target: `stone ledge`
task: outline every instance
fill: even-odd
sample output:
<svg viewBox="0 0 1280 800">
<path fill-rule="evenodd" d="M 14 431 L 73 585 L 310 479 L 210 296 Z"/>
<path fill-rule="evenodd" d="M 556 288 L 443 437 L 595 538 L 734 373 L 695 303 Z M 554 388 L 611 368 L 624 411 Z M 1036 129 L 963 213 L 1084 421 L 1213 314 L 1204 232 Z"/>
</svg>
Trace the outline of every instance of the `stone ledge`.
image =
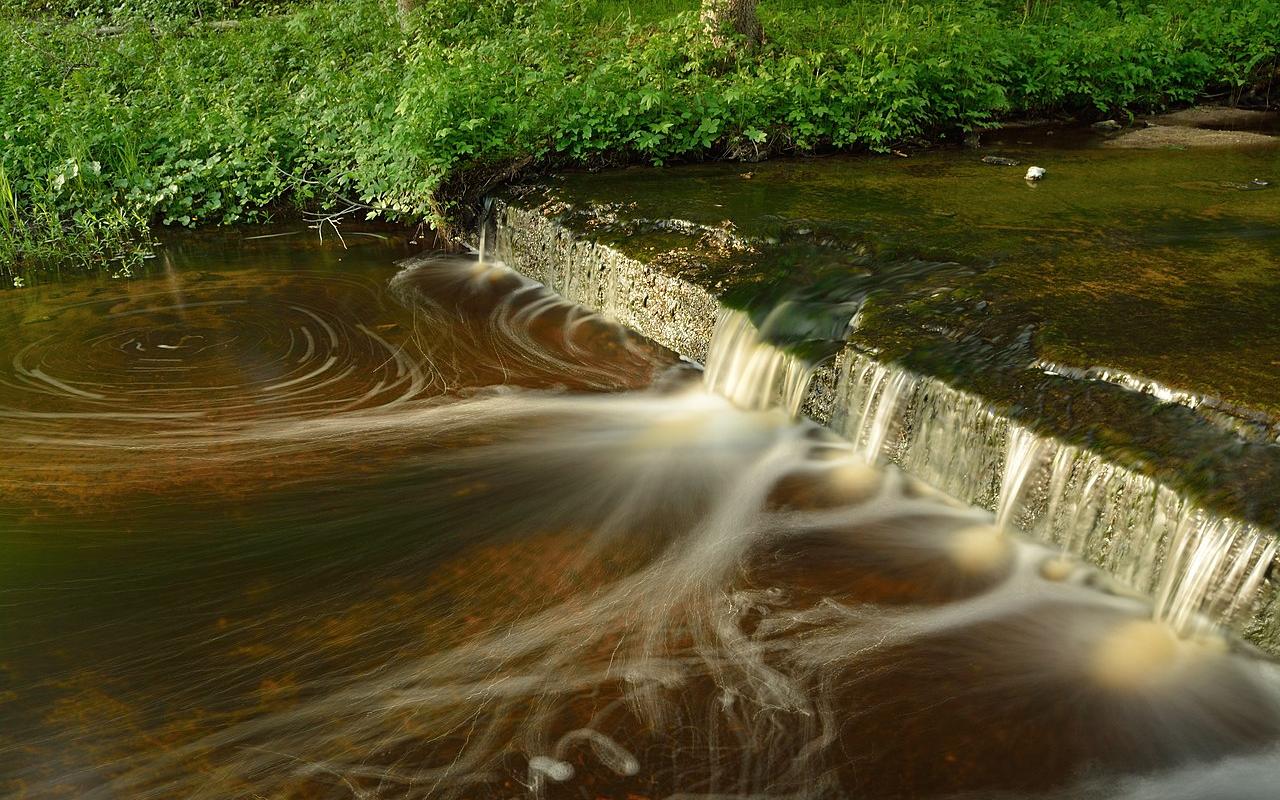
<svg viewBox="0 0 1280 800">
<path fill-rule="evenodd" d="M 605 314 L 683 356 L 702 363 L 706 358 L 720 305 L 715 289 L 676 275 L 573 230 L 540 208 L 500 199 L 495 201 L 489 224 L 493 252 L 514 269 L 582 305 Z M 1098 514 L 1078 553 L 1136 588 L 1153 595 L 1159 591 L 1160 572 L 1168 558 L 1173 532 L 1147 523 L 1171 512 L 1201 514 L 1198 504 L 1148 476 L 1082 448 L 1048 437 L 1046 447 L 1075 459 L 1063 484 L 1089 483 L 1103 497 L 1114 495 L 1113 505 Z M 908 411 L 886 453 L 909 472 L 938 485 L 963 501 L 995 510 L 1006 454 L 1022 424 L 980 399 L 937 378 L 912 373 L 920 397 L 942 398 L 941 407 L 979 406 L 990 419 L 989 429 L 971 442 L 962 457 L 973 474 L 961 474 L 924 434 L 926 427 L 919 411 Z M 858 434 L 851 427 L 850 401 L 858 389 L 853 375 L 858 365 L 878 364 L 871 354 L 847 343 L 815 373 L 803 411 L 808 416 L 848 436 Z M 1051 489 L 1058 457 L 1027 478 L 1027 499 L 1012 522 L 1033 535 L 1062 542 L 1063 532 L 1056 527 Z M 1246 637 L 1267 651 L 1280 655 L 1280 588 L 1271 572 L 1256 600 L 1257 611 L 1246 625 Z M 1255 541 L 1264 543 L 1271 534 L 1264 530 Z M 1132 518 L 1134 508 L 1143 509 L 1139 518 Z M 957 416 L 952 427 L 967 423 Z M 950 469 L 954 481 L 941 478 Z"/>
</svg>

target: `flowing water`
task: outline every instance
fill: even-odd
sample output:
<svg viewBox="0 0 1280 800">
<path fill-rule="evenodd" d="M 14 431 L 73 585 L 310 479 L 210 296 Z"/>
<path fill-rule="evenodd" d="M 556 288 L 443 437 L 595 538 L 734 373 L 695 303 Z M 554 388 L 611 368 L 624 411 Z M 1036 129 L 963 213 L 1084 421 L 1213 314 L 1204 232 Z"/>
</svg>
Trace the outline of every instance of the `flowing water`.
<svg viewBox="0 0 1280 800">
<path fill-rule="evenodd" d="M 178 248 L 147 278 L 46 286 L 0 298 L 0 774 L 0 795 L 17 798 L 538 798 L 990 797 L 1272 798 L 1280 771 L 1280 682 L 1275 667 L 1216 626 L 1256 574 L 1254 560 L 1231 566 L 1232 590 L 1217 586 L 1199 546 L 1239 532 L 1187 522 L 1181 560 L 1153 569 L 1157 588 L 1146 600 L 1053 548 L 1005 533 L 1036 463 L 1062 488 L 1084 480 L 1081 454 L 1045 453 L 1034 438 L 1013 433 L 998 517 L 943 495 L 956 474 L 926 484 L 876 462 L 887 447 L 905 447 L 898 408 L 922 401 L 910 377 L 851 364 L 844 391 L 865 393 L 846 440 L 794 416 L 812 370 L 763 341 L 742 315 L 723 314 L 704 381 L 699 370 L 491 261 L 438 255 L 393 268 L 397 248 L 374 239 L 346 252 L 285 238 L 225 249 Z M 1061 489 L 1052 520 L 1083 519 L 1067 490 Z M 964 439 L 951 437 L 952 463 L 962 467 Z M 1178 606 L 1171 596 L 1214 597 Z"/>
<path fill-rule="evenodd" d="M 860 356 L 850 361 L 840 376 L 834 426 L 860 445 L 865 458 L 873 462 L 885 454 L 950 495 L 994 508 L 997 526 L 1019 528 L 1099 565 L 1131 587 L 1157 598 L 1156 614 L 1184 634 L 1214 622 L 1241 623 L 1257 608 L 1267 575 L 1277 557 L 1275 533 L 1208 512 L 1153 479 L 1100 458 L 1095 453 L 1036 434 L 997 415 L 978 398 L 897 366 Z"/>
</svg>

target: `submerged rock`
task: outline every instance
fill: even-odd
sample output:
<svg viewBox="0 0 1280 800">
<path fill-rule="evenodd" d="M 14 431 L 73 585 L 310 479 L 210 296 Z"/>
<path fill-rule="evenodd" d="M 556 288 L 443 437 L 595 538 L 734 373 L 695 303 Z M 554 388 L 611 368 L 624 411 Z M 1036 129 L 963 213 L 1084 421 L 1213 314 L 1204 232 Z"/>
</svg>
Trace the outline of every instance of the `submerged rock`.
<svg viewBox="0 0 1280 800">
<path fill-rule="evenodd" d="M 1196 128 L 1230 131 L 1242 131 L 1273 132 L 1280 131 L 1280 112 L 1237 108 L 1224 106 L 1198 106 L 1192 108 L 1161 114 L 1152 118 L 1149 124 L 1164 126 L 1182 126 Z"/>
<path fill-rule="evenodd" d="M 1226 147 L 1280 144 L 1280 137 L 1255 132 L 1218 130 L 1180 126 L 1156 125 L 1142 129 L 1134 129 L 1103 143 L 1108 147 L 1144 149 L 1207 147 Z"/>
<path fill-rule="evenodd" d="M 991 165 L 1002 166 L 1017 166 L 1021 163 L 1018 160 L 999 156 L 987 156 L 982 159 L 983 163 Z"/>
<path fill-rule="evenodd" d="M 1235 189 L 1241 191 L 1254 191 L 1270 187 L 1270 182 L 1262 179 L 1253 179 L 1247 182 L 1223 181 L 1221 185 L 1225 188 Z"/>
</svg>

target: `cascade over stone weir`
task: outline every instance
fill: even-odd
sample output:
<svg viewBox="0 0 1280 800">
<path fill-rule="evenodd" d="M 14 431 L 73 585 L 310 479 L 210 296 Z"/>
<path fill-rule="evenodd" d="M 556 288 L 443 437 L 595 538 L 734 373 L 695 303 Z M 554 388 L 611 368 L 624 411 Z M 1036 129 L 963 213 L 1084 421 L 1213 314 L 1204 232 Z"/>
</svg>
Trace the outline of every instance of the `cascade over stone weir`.
<svg viewBox="0 0 1280 800">
<path fill-rule="evenodd" d="M 754 410 L 781 407 L 793 416 L 800 413 L 815 367 L 765 341 L 746 315 L 739 312 L 722 312 L 713 335 L 707 360 L 705 382 L 710 388 L 743 408 Z"/>
<path fill-rule="evenodd" d="M 1276 555 L 1277 539 L 1271 532 L 1213 515 L 1153 480 L 1074 446 L 1043 437 L 997 414 L 978 398 L 929 379 L 848 351 L 841 367 L 831 426 L 862 447 L 869 460 L 884 456 L 953 497 L 996 510 L 998 524 L 1015 527 L 1099 565 L 1128 586 L 1155 598 L 1157 614 L 1185 633 L 1205 620 L 1234 620 L 1253 611 Z"/>
<path fill-rule="evenodd" d="M 485 228 L 495 254 L 513 268 L 578 303 L 608 315 L 690 359 L 707 364 L 707 384 L 738 404 L 750 408 L 780 407 L 824 423 L 853 442 L 868 461 L 886 459 L 958 500 L 994 511 L 999 523 L 1057 545 L 1105 570 L 1123 584 L 1154 599 L 1156 615 L 1186 634 L 1203 625 L 1230 622 L 1265 649 L 1280 654 L 1280 600 L 1273 570 L 1278 540 L 1274 531 L 1225 516 L 1134 468 L 1015 421 L 985 399 L 847 345 L 815 366 L 768 343 L 744 313 L 722 310 L 714 290 L 580 235 L 538 211 L 499 200 Z"/>
</svg>

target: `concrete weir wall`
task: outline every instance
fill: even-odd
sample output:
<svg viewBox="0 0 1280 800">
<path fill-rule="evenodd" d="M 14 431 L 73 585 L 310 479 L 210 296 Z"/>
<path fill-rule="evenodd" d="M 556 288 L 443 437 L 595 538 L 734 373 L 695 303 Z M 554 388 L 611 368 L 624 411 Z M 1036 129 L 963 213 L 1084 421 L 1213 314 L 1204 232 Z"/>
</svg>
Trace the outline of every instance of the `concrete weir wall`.
<svg viewBox="0 0 1280 800">
<path fill-rule="evenodd" d="M 706 359 L 719 307 L 716 297 L 707 288 L 666 274 L 609 247 L 581 238 L 535 210 L 522 209 L 497 200 L 493 207 L 492 252 L 516 271 L 547 286 L 565 298 L 610 317 L 666 347 L 700 363 Z"/>
<path fill-rule="evenodd" d="M 895 384 L 896 422 L 879 451 L 903 468 L 965 502 L 1004 513 L 1006 522 L 1040 539 L 1058 543 L 1154 599 L 1159 612 L 1172 619 L 1188 615 L 1236 619 L 1248 640 L 1272 654 L 1280 655 L 1280 586 L 1277 582 L 1275 533 L 1218 516 L 1128 467 L 1021 427 L 981 399 L 929 376 L 907 373 L 848 346 L 815 372 L 802 412 L 859 444 L 867 418 Z M 713 289 L 671 274 L 574 231 L 542 212 L 498 199 L 493 204 L 486 232 L 490 251 L 510 267 L 579 304 L 602 313 L 689 359 L 705 364 L 720 305 Z M 1021 459 L 1033 464 L 1012 480 L 1009 465 Z"/>
</svg>

